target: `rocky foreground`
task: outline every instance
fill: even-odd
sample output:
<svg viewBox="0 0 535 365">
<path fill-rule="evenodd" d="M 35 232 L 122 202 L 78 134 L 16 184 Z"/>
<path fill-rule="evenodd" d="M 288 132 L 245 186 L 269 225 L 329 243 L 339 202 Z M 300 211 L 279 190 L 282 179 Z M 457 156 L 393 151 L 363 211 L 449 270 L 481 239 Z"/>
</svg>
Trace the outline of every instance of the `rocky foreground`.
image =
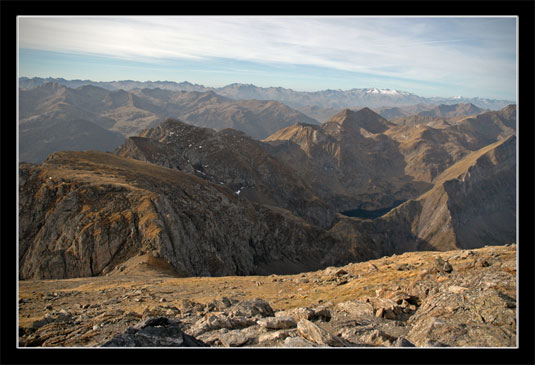
<svg viewBox="0 0 535 365">
<path fill-rule="evenodd" d="M 501 246 L 488 246 L 480 249 L 439 252 L 415 252 L 294 275 L 244 276 L 176 278 L 171 270 L 154 258 L 140 256 L 138 261 L 106 276 L 60 280 L 28 280 L 19 282 L 19 345 L 25 347 L 45 346 L 84 347 L 162 346 L 225 347 L 439 347 L 443 346 L 482 347 L 516 347 L 516 244 Z"/>
</svg>

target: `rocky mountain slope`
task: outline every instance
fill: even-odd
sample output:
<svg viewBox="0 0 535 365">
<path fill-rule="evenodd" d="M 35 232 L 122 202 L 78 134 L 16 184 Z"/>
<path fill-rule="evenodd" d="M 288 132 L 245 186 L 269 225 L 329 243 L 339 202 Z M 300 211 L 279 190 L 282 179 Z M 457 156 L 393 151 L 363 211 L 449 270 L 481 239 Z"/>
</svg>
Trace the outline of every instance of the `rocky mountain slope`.
<svg viewBox="0 0 535 365">
<path fill-rule="evenodd" d="M 161 121 L 169 117 L 178 118 L 192 125 L 211 128 L 218 131 L 223 129 L 230 128 L 242 131 L 253 138 L 260 139 L 265 137 L 279 129 L 298 122 L 317 124 L 317 121 L 281 103 L 270 100 L 235 100 L 218 95 L 212 91 L 198 92 L 175 92 L 159 89 L 137 89 L 130 92 L 138 96 L 144 104 L 138 103 L 139 107 L 145 110 L 149 110 L 158 115 Z"/>
<path fill-rule="evenodd" d="M 228 188 L 239 195 L 257 203 L 284 208 L 289 210 L 313 224 L 326 228 L 331 225 L 336 212 L 316 196 L 307 182 L 299 177 L 291 168 L 267 153 L 262 143 L 253 139 L 241 132 L 231 129 L 227 129 L 217 132 L 211 129 L 195 127 L 179 121 L 169 120 L 155 128 L 146 130 L 137 137 L 129 137 L 125 143 L 115 151 L 120 156 L 132 158 L 183 171 Z"/>
<path fill-rule="evenodd" d="M 272 146 L 272 153 L 295 168 L 305 180 L 315 184 L 318 191 L 333 191 L 342 195 L 335 201 L 340 210 L 360 208 L 374 209 L 389 206 L 395 201 L 416 197 L 430 186 L 441 172 L 470 153 L 516 133 L 516 106 L 511 105 L 501 110 L 482 113 L 475 116 L 450 121 L 436 120 L 426 123 L 395 125 L 367 108 L 358 111 L 346 110 L 334 116 L 320 127 L 301 125 L 294 125 L 281 130 L 264 140 Z M 365 203 L 360 206 L 350 198 L 344 198 L 343 195 L 358 196 L 360 201 Z M 371 201 L 379 203 L 374 206 Z M 330 200 L 322 196 L 325 201 Z"/>
<path fill-rule="evenodd" d="M 322 229 L 308 224 L 287 211 L 253 203 L 221 185 L 176 170 L 100 152 L 62 152 L 53 154 L 41 165 L 20 164 L 19 232 L 20 279 L 40 278 L 45 279 L 102 275 L 143 252 L 167 261 L 178 274 L 188 276 L 248 275 L 252 274 L 297 272 L 365 258 L 357 253 L 348 252 L 344 242 L 337 241 Z"/>
<path fill-rule="evenodd" d="M 414 252 L 289 276 L 283 275 L 204 278 L 177 278 L 168 274 L 160 263 L 146 262 L 139 266 L 128 266 L 110 275 L 72 280 L 32 280 L 20 282 L 19 343 L 21 347 L 122 347 L 126 346 L 265 347 L 515 347 L 517 343 L 517 325 L 516 244 L 501 246 L 492 246 L 474 250 L 458 250 L 443 252 Z"/>
<path fill-rule="evenodd" d="M 441 173 L 435 181 L 434 187 L 414 200 L 410 200 L 393 209 L 382 217 L 372 220 L 342 217 L 329 232 L 351 241 L 353 249 L 362 253 L 384 255 L 419 250 L 448 250 L 452 249 L 481 247 L 486 244 L 512 242 L 516 240 L 516 137 L 511 136 L 479 150 L 473 152 Z"/>
<path fill-rule="evenodd" d="M 283 129 L 263 140 L 271 146 L 270 152 L 294 168 L 300 176 L 311 184 L 323 200 L 336 207 L 341 211 L 358 208 L 369 209 L 377 209 L 392 205 L 395 201 L 409 199 L 417 196 L 429 188 L 430 184 L 416 181 L 405 173 L 405 161 L 396 141 L 388 137 L 385 132 L 394 125 L 367 108 L 357 111 L 347 109 L 335 115 L 327 122 L 320 126 L 304 125 L 295 125 Z"/>
<path fill-rule="evenodd" d="M 26 124 L 25 129 L 32 133 L 36 133 L 35 125 L 39 125 L 39 132 L 44 140 L 53 139 L 85 138 L 85 145 L 92 149 L 103 150 L 98 137 L 90 138 L 82 135 L 82 131 L 74 131 L 75 127 L 69 127 L 67 123 L 76 123 L 80 120 L 91 122 L 111 132 L 117 132 L 125 136 L 135 135 L 143 130 L 157 125 L 169 117 L 179 118 L 191 124 L 221 130 L 227 128 L 232 128 L 243 131 L 254 138 L 263 138 L 283 127 L 299 122 L 318 124 L 315 120 L 283 104 L 273 101 L 246 100 L 236 101 L 216 94 L 212 91 L 199 92 L 173 91 L 158 89 L 137 89 L 129 91 L 117 90 L 112 91 L 90 85 L 84 85 L 74 89 L 55 83 L 46 83 L 31 89 L 22 89 L 19 93 L 19 104 L 20 124 Z M 33 145 L 34 152 L 27 151 L 24 146 L 20 154 L 33 159 L 26 162 L 41 162 L 44 158 L 35 158 L 51 151 L 60 151 L 63 145 L 50 143 L 46 147 L 38 151 L 39 145 Z M 53 123 L 61 123 L 69 128 L 69 133 L 53 127 Z M 117 133 L 108 133 L 108 135 L 117 135 Z M 45 128 L 50 124 L 50 129 Z"/>
<path fill-rule="evenodd" d="M 210 91 L 175 91 L 160 89 L 107 90 L 89 84 L 74 89 L 51 83 L 21 92 L 21 161 L 46 158 L 42 164 L 19 163 L 19 340 L 21 346 L 351 347 L 376 346 L 400 347 L 485 346 L 516 346 L 516 244 L 516 169 L 516 105 L 463 117 L 476 109 L 471 105 L 430 108 L 428 114 L 388 120 L 368 108 L 339 111 L 322 124 L 302 122 L 298 112 L 272 101 L 234 101 Z M 257 140 L 234 128 L 268 134 L 267 126 L 279 129 L 263 140 Z M 236 95 L 261 92 L 251 85 L 230 85 Z M 113 153 L 64 151 L 54 149 L 110 149 L 122 143 Z M 171 119 L 160 122 L 165 114 L 178 114 L 197 126 Z M 381 214 L 349 217 L 347 209 Z M 397 95 L 370 89 L 369 94 Z M 272 91 L 293 95 L 285 89 Z"/>
<path fill-rule="evenodd" d="M 229 129 L 218 133 L 170 121 L 155 129 L 147 130 L 139 137 L 131 137 L 116 153 L 122 156 L 134 158 L 187 172 L 228 187 L 236 193 L 258 203 L 272 205 L 289 210 L 311 223 L 327 229 L 335 222 L 334 212 L 358 208 L 371 209 L 390 207 L 408 199 L 408 203 L 393 210 L 398 212 L 391 217 L 364 223 L 356 229 L 350 228 L 345 222 L 338 222 L 332 231 L 342 242 L 346 234 L 352 237 L 359 231 L 353 243 L 359 252 L 370 258 L 397 252 L 421 249 L 448 249 L 473 244 L 465 247 L 479 247 L 488 239 L 505 242 L 514 238 L 515 203 L 515 175 L 516 157 L 514 131 L 516 108 L 512 106 L 501 111 L 484 113 L 475 117 L 466 118 L 458 123 L 437 128 L 424 125 L 395 126 L 367 108 L 357 112 L 346 110 L 332 117 L 330 121 L 320 126 L 299 124 L 282 129 L 262 142 L 254 141 Z M 477 221 L 482 237 L 463 238 L 462 230 L 468 229 L 460 223 L 443 238 L 424 232 L 437 222 L 436 212 L 454 211 L 453 215 L 461 214 L 463 207 L 452 208 L 454 204 L 471 204 L 484 198 L 485 185 L 496 187 L 488 192 L 490 206 L 480 203 L 470 210 L 466 205 L 467 216 L 455 218 L 459 222 Z M 493 153 L 496 146 L 502 159 L 493 162 L 479 174 L 482 181 L 475 190 L 474 197 L 467 193 L 467 184 L 448 189 L 459 176 L 450 176 L 454 172 L 471 175 L 465 170 L 478 160 L 475 169 L 483 163 L 482 153 Z M 374 232 L 381 231 L 395 232 L 388 236 L 403 237 L 397 245 L 373 238 Z M 509 207 L 491 219 L 486 223 L 483 217 L 498 205 Z M 473 127 L 484 122 L 486 127 L 483 133 Z M 416 230 L 412 227 L 418 219 L 421 229 Z M 458 189 L 464 193 L 455 198 Z M 372 236 L 365 235 L 361 232 L 373 232 Z"/>
<path fill-rule="evenodd" d="M 30 118 L 19 124 L 19 161 L 39 162 L 43 161 L 47 158 L 49 154 L 58 151 L 76 151 L 92 149 L 104 151 L 113 151 L 118 145 L 122 144 L 125 140 L 124 136 L 119 133 L 108 130 L 100 126 L 93 121 L 80 119 L 66 111 L 51 111 L 34 118 Z"/>
<path fill-rule="evenodd" d="M 482 113 L 475 116 L 463 118 L 457 120 L 449 118 L 449 122 L 433 119 L 431 122 L 399 125 L 384 133 L 399 143 L 399 150 L 404 156 L 406 164 L 405 170 L 408 175 L 412 176 L 417 180 L 432 182 L 444 170 L 470 153 L 516 133 L 516 106 L 511 105 L 501 110 Z"/>
</svg>

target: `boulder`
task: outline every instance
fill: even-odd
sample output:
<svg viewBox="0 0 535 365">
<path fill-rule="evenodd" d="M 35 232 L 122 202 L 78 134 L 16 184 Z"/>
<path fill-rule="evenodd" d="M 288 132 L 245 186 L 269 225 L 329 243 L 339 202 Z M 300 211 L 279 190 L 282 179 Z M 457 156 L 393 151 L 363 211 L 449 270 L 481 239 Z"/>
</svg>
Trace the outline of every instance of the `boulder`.
<svg viewBox="0 0 535 365">
<path fill-rule="evenodd" d="M 221 343 L 225 347 L 237 347 L 242 346 L 248 343 L 252 338 L 246 334 L 242 331 L 238 330 L 233 330 L 220 335 L 218 337 Z"/>
<path fill-rule="evenodd" d="M 300 336 L 321 346 L 338 347 L 344 347 L 349 344 L 339 337 L 334 335 L 322 328 L 318 326 L 312 322 L 305 319 L 301 319 L 297 325 L 298 332 Z"/>
<path fill-rule="evenodd" d="M 318 345 L 305 339 L 301 337 L 288 337 L 284 340 L 283 345 L 285 347 L 318 347 Z"/>
<path fill-rule="evenodd" d="M 284 329 L 293 328 L 297 326 L 296 320 L 292 317 L 269 317 L 257 320 L 257 324 L 263 327 L 270 329 Z"/>
<path fill-rule="evenodd" d="M 298 321 L 302 319 L 311 320 L 314 316 L 315 312 L 311 308 L 305 307 L 298 307 L 296 308 L 292 308 L 288 310 L 284 311 L 276 312 L 275 315 L 277 317 L 291 317 Z"/>
<path fill-rule="evenodd" d="M 374 309 L 371 304 L 362 302 L 357 300 L 353 300 L 351 301 L 342 302 L 337 305 L 338 309 L 339 309 L 345 312 L 353 318 L 365 317 L 374 316 Z"/>
<path fill-rule="evenodd" d="M 229 315 L 234 316 L 259 317 L 267 317 L 274 316 L 274 312 L 268 302 L 260 298 L 254 298 L 256 299 L 246 301 L 242 301 L 235 304 L 229 309 Z"/>
<path fill-rule="evenodd" d="M 204 333 L 224 328 L 232 330 L 239 329 L 251 326 L 256 324 L 256 320 L 252 318 L 249 318 L 241 316 L 229 317 L 225 315 L 211 315 L 202 318 L 198 321 L 190 328 L 189 332 L 194 336 L 198 336 Z"/>
<path fill-rule="evenodd" d="M 454 270 L 453 269 L 451 265 L 448 261 L 443 260 L 441 257 L 437 257 L 435 260 L 435 268 L 440 272 L 446 273 L 450 273 Z"/>
<path fill-rule="evenodd" d="M 258 343 L 260 344 L 271 343 L 271 342 L 284 339 L 291 335 L 296 330 L 283 330 L 279 331 L 272 331 L 267 333 L 261 334 L 258 338 Z"/>
<path fill-rule="evenodd" d="M 396 347 L 414 347 L 416 346 L 404 337 L 400 337 L 394 342 L 393 346 Z"/>
<path fill-rule="evenodd" d="M 206 347 L 206 344 L 184 333 L 180 328 L 178 321 L 164 317 L 153 317 L 141 322 L 134 326 L 128 328 L 126 332 L 117 336 L 101 345 L 101 347 Z"/>
</svg>

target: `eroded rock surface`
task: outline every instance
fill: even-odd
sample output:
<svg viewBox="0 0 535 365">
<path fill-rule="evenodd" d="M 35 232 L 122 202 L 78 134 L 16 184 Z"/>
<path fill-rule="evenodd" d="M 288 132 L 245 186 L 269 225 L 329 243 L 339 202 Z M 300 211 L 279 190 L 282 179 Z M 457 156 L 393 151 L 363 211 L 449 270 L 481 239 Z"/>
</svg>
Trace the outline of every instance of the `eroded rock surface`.
<svg viewBox="0 0 535 365">
<path fill-rule="evenodd" d="M 207 276 L 294 273 L 346 262 L 352 257 L 356 260 L 365 258 L 356 253 L 348 252 L 344 242 L 336 240 L 321 228 L 308 224 L 288 211 L 256 204 L 240 197 L 229 189 L 185 173 L 146 163 L 99 152 L 63 152 L 54 154 L 41 166 L 23 164 L 20 168 L 20 279 L 51 279 L 103 275 L 134 261 L 138 255 L 146 253 L 173 269 L 178 276 Z"/>
<path fill-rule="evenodd" d="M 146 320 L 128 328 L 124 334 L 117 335 L 111 340 L 103 344 L 102 347 L 206 347 L 204 343 L 182 332 L 179 326 L 178 321 L 164 317 L 154 317 Z"/>
<path fill-rule="evenodd" d="M 482 249 L 441 252 L 417 252 L 361 263 L 349 264 L 336 270 L 332 268 L 291 276 L 268 276 L 261 287 L 257 287 L 258 278 L 250 278 L 246 287 L 242 277 L 179 279 L 160 277 L 131 277 L 113 276 L 99 278 L 106 289 L 95 291 L 94 295 L 108 298 L 96 304 L 88 292 L 77 289 L 91 285 L 87 281 L 57 281 L 58 290 L 41 293 L 33 286 L 33 295 L 26 289 L 31 282 L 22 282 L 21 315 L 20 346 L 169 346 L 254 347 L 516 347 L 516 245 L 486 247 Z M 330 280 L 333 274 L 344 272 L 349 281 L 341 286 Z M 437 261 L 450 263 L 451 270 L 441 271 L 436 267 Z M 31 313 L 43 313 L 32 320 L 24 320 Z M 143 283 L 140 289 L 132 288 L 133 283 Z M 369 273 L 369 266 L 374 265 L 378 270 Z M 49 288 L 55 281 L 48 281 L 45 286 Z M 281 290 L 290 294 L 281 298 Z M 400 264 L 410 269 L 398 270 Z M 187 280 L 197 280 L 186 287 Z M 264 297 L 250 297 L 264 293 Z"/>
</svg>

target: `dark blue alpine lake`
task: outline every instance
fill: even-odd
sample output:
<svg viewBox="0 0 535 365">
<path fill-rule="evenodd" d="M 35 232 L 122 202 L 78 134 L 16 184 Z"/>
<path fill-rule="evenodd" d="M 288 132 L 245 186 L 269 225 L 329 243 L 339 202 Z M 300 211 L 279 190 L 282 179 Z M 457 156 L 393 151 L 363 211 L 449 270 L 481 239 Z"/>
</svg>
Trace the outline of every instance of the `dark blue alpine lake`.
<svg viewBox="0 0 535 365">
<path fill-rule="evenodd" d="M 375 219 L 387 213 L 391 210 L 398 206 L 407 200 L 396 200 L 392 206 L 375 210 L 355 209 L 344 211 L 340 213 L 346 216 L 359 218 L 366 219 Z"/>
</svg>

